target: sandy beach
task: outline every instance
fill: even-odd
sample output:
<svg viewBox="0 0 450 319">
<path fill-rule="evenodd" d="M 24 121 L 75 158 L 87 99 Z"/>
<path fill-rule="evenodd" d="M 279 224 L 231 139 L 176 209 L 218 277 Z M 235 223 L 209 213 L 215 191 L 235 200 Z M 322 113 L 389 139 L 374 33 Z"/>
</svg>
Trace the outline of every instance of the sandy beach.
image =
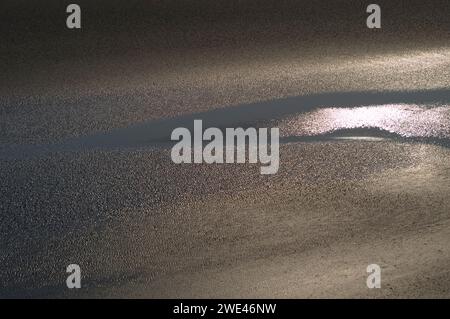
<svg viewBox="0 0 450 319">
<path fill-rule="evenodd" d="M 58 30 L 60 20 L 51 18 L 62 9 L 56 2 L 43 9 L 24 10 L 21 3 L 7 0 L 2 4 L 9 17 L 0 20 L 1 28 L 15 28 L 0 43 L 0 53 L 4 53 L 0 83 L 0 298 L 450 298 L 450 62 L 448 2 L 437 0 L 434 7 L 415 0 L 397 6 L 383 0 L 383 29 L 377 31 L 365 29 L 365 8 L 359 1 L 283 1 L 282 5 L 273 0 L 216 2 L 129 1 L 125 4 L 114 1 L 80 2 L 88 13 L 82 34 Z M 260 175 L 260 164 L 175 164 L 171 158 L 170 134 L 176 127 L 192 127 L 194 119 L 202 119 L 205 127 L 276 127 L 280 129 L 280 168 L 275 175 Z M 82 289 L 68 289 L 66 266 L 78 263 L 82 272 Z M 367 289 L 368 264 L 381 266 L 381 289 Z"/>
<path fill-rule="evenodd" d="M 3 217 L 3 244 L 9 253 L 3 258 L 2 279 L 17 278 L 9 289 L 11 295 L 86 297 L 222 297 L 270 298 L 331 297 L 449 297 L 449 201 L 447 195 L 450 189 L 448 149 L 442 146 L 402 143 L 389 140 L 368 141 L 341 140 L 337 141 L 286 144 L 281 149 L 283 164 L 278 175 L 262 178 L 256 166 L 199 165 L 192 167 L 179 167 L 167 160 L 164 151 L 98 152 L 3 164 L 2 177 L 11 192 L 10 199 L 20 195 L 21 201 L 14 218 Z M 64 278 L 64 265 L 77 260 L 83 268 L 85 287 L 75 294 L 59 284 Z M 366 288 L 366 266 L 377 262 L 383 269 L 383 289 L 374 291 Z M 58 199 L 51 196 L 48 189 L 51 185 L 58 189 Z M 56 214 L 62 205 L 75 208 L 62 214 Z M 18 195 L 14 192 L 14 185 L 30 193 Z M 25 176 L 36 176 L 31 180 Z"/>
</svg>

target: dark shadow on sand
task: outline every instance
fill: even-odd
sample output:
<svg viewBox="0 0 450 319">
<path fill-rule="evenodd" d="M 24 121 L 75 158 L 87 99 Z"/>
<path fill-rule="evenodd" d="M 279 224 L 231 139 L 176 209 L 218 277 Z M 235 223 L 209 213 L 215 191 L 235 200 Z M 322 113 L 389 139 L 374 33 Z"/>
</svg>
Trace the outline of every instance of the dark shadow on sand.
<svg viewBox="0 0 450 319">
<path fill-rule="evenodd" d="M 210 127 L 243 127 L 254 126 L 270 120 L 278 120 L 291 115 L 310 111 L 317 108 L 336 107 L 346 108 L 375 105 L 396 104 L 402 103 L 407 104 L 418 104 L 435 105 L 450 104 L 450 89 L 436 89 L 430 90 L 379 92 L 366 91 L 362 92 L 349 92 L 314 94 L 260 102 L 218 109 L 210 111 L 151 121 L 142 123 L 108 132 L 76 138 L 69 139 L 61 143 L 48 145 L 28 146 L 18 146 L 0 150 L 0 157 L 19 156 L 27 156 L 58 151 L 76 151 L 98 149 L 126 149 L 140 147 L 159 146 L 169 143 L 171 132 L 178 127 L 183 127 L 193 130 L 193 120 L 198 119 L 203 121 L 203 129 Z M 316 139 L 321 137 L 310 137 Z"/>
</svg>

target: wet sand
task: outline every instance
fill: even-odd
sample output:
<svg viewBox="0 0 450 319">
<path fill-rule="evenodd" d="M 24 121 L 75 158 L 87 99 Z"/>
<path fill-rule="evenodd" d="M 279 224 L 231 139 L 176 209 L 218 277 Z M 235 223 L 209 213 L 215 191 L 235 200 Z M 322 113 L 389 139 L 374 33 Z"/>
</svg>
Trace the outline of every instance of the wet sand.
<svg viewBox="0 0 450 319">
<path fill-rule="evenodd" d="M 366 29 L 366 4 L 360 1 L 241 0 L 149 1 L 78 0 L 83 9 L 83 32 L 70 32 L 64 27 L 64 5 L 55 0 L 39 2 L 3 0 L 0 25 L 5 32 L 0 44 L 1 62 L 0 83 L 0 297 L 123 297 L 187 298 L 206 297 L 264 297 L 269 298 L 334 297 L 450 297 L 450 95 L 449 0 L 434 0 L 432 5 L 418 0 L 378 1 L 382 8 L 382 30 Z M 281 127 L 280 171 L 272 176 L 260 176 L 260 165 L 174 165 L 170 158 L 169 134 L 177 126 L 190 126 L 198 117 L 210 126 Z M 66 289 L 67 264 L 80 264 L 82 272 L 82 290 Z M 366 288 L 366 267 L 374 262 L 382 267 L 381 289 Z"/>
<path fill-rule="evenodd" d="M 345 140 L 285 144 L 281 148 L 282 165 L 277 176 L 260 176 L 258 165 L 174 165 L 165 150 L 155 151 L 146 150 L 55 155 L 51 158 L 5 162 L 1 171 L 4 189 L 9 192 L 4 206 L 10 210 L 15 207 L 16 214 L 2 216 L 3 265 L 0 276 L 8 289 L 2 291 L 2 296 L 63 297 L 267 297 L 450 297 L 450 252 L 449 149 L 443 146 L 400 142 L 388 139 L 363 141 Z M 83 290 L 69 291 L 65 286 L 65 267 L 70 263 L 78 263 L 83 270 Z M 382 289 L 370 290 L 366 287 L 366 266 L 377 262 L 382 268 Z"/>
</svg>

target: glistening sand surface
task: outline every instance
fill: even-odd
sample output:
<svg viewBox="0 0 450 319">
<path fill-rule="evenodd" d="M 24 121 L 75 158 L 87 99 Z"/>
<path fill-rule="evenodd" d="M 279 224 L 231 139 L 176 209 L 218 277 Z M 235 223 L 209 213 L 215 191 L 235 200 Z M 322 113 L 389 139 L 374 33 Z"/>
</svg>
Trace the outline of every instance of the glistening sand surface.
<svg viewBox="0 0 450 319">
<path fill-rule="evenodd" d="M 2 267 L 0 277 L 8 289 L 6 295 L 57 296 L 220 297 L 382 297 L 450 297 L 449 202 L 450 177 L 449 149 L 439 146 L 403 143 L 388 140 L 370 141 L 339 140 L 330 142 L 295 143 L 281 146 L 282 165 L 278 175 L 262 177 L 256 165 L 213 165 L 175 166 L 166 151 L 98 152 L 59 155 L 49 159 L 3 162 L 1 173 L 3 191 L 9 192 L 2 206 L 17 213 L 2 216 Z M 63 271 L 68 263 L 78 262 L 83 270 L 83 290 L 67 291 Z M 370 290 L 365 287 L 366 266 L 376 262 L 383 268 L 382 279 L 383 290 Z"/>
<path fill-rule="evenodd" d="M 0 5 L 1 52 L 0 93 L 0 297 L 450 297 L 450 237 L 450 179 L 449 146 L 450 64 L 448 0 L 378 0 L 382 8 L 382 30 L 366 29 L 366 5 L 363 1 L 293 0 L 165 1 L 79 0 L 83 10 L 82 33 L 64 28 L 64 3 L 54 0 L 29 1 L 1 0 Z M 173 165 L 167 137 L 175 126 L 190 126 L 199 115 L 212 126 L 279 126 L 282 136 L 280 172 L 273 176 L 260 176 L 259 165 Z M 366 266 L 377 262 L 382 268 L 382 290 L 366 289 Z M 66 267 L 75 262 L 82 268 L 82 290 L 66 289 Z"/>
</svg>

